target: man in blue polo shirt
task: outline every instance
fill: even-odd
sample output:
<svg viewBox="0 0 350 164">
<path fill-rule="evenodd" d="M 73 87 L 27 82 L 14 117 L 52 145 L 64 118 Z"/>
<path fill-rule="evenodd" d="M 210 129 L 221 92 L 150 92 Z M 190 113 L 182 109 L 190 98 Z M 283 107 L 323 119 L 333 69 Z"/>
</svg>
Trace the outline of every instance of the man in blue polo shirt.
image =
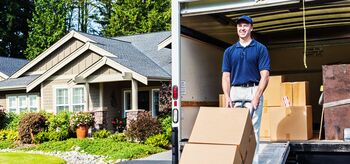
<svg viewBox="0 0 350 164">
<path fill-rule="evenodd" d="M 267 48 L 262 44 L 252 38 L 251 33 L 253 29 L 253 20 L 248 16 L 240 16 L 236 23 L 238 38 L 239 36 L 239 41 L 225 50 L 223 59 L 222 70 L 222 86 L 226 101 L 226 107 L 231 107 L 244 106 L 250 109 L 257 145 L 255 153 L 257 153 L 259 142 L 259 135 L 261 118 L 263 103 L 263 93 L 268 83 L 270 67 L 270 60 Z M 253 163 L 257 163 L 256 158 Z"/>
</svg>

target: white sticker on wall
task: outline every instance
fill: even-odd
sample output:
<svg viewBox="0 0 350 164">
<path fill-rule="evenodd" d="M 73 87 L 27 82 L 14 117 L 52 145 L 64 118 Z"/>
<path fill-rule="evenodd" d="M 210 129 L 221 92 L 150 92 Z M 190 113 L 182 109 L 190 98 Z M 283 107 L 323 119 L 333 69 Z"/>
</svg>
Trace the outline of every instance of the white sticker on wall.
<svg viewBox="0 0 350 164">
<path fill-rule="evenodd" d="M 180 86 L 180 94 L 182 95 L 186 95 L 186 82 L 182 80 Z"/>
</svg>

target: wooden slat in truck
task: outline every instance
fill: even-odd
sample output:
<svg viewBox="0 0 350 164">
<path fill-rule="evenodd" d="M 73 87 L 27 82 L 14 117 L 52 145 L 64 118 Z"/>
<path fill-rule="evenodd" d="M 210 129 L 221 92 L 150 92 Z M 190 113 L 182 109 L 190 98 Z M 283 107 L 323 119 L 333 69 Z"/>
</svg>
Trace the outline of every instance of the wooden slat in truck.
<svg viewBox="0 0 350 164">
<path fill-rule="evenodd" d="M 318 131 L 321 116 L 322 106 L 318 105 L 318 99 L 321 93 L 319 89 L 322 84 L 322 65 L 338 63 L 350 63 L 350 56 L 347 51 L 350 44 L 350 1 L 346 0 L 243 0 L 172 0 L 172 34 L 170 42 L 172 50 L 172 81 L 173 89 L 172 118 L 173 133 L 172 137 L 173 163 L 177 163 L 181 157 L 181 146 L 184 141 L 188 140 L 200 106 L 219 106 L 219 95 L 222 91 L 221 86 L 221 65 L 224 50 L 238 40 L 236 32 L 235 21 L 241 15 L 249 15 L 254 19 L 253 32 L 254 38 L 268 47 L 271 60 L 271 75 L 283 75 L 290 81 L 309 81 L 310 104 L 312 111 L 314 130 Z"/>
</svg>

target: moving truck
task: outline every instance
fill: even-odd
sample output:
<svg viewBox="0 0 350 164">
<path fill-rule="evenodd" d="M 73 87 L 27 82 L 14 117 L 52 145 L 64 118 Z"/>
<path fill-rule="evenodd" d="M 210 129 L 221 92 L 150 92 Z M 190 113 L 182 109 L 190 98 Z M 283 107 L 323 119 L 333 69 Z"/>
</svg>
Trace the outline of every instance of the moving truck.
<svg viewBox="0 0 350 164">
<path fill-rule="evenodd" d="M 320 87 L 322 83 L 322 65 L 341 63 L 350 64 L 349 48 L 350 44 L 350 1 L 345 0 L 215 0 L 172 0 L 172 37 L 166 41 L 171 43 L 172 55 L 172 87 L 173 91 L 172 110 L 172 132 L 173 163 L 177 163 L 181 157 L 181 149 L 184 143 L 188 140 L 200 106 L 219 106 L 219 95 L 222 91 L 221 86 L 221 65 L 224 50 L 238 40 L 234 21 L 241 15 L 250 15 L 254 22 L 254 38 L 263 43 L 268 47 L 271 60 L 271 75 L 283 75 L 290 81 L 309 81 L 310 101 L 312 108 L 314 131 L 318 131 L 321 118 L 322 106 L 317 103 L 321 94 Z M 314 159 L 324 158 L 324 153 L 331 153 L 338 158 L 332 160 L 341 163 L 345 159 L 350 160 L 347 153 L 350 149 L 349 144 L 342 142 L 318 142 L 307 141 L 303 142 L 291 142 L 291 151 L 294 151 L 295 158 L 308 160 L 310 156 Z M 306 159 L 305 151 L 310 155 Z M 300 144 L 305 144 L 301 148 Z"/>
</svg>

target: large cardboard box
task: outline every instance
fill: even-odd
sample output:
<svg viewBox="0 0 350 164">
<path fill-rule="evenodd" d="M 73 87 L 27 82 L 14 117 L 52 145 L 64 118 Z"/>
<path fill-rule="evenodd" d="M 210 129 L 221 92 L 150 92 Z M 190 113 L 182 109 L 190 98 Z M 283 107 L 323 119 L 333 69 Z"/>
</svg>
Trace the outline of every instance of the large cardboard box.
<svg viewBox="0 0 350 164">
<path fill-rule="evenodd" d="M 307 140 L 312 138 L 312 110 L 311 106 L 294 106 L 290 107 L 273 107 L 269 108 L 270 118 L 271 141 L 290 140 Z"/>
<path fill-rule="evenodd" d="M 268 111 L 269 109 L 269 107 L 263 107 L 262 117 L 261 120 L 260 135 L 260 139 L 263 140 L 269 140 L 270 136 L 270 115 Z"/>
<path fill-rule="evenodd" d="M 286 103 L 283 98 L 286 97 L 288 98 L 290 107 L 291 106 L 304 106 L 309 105 L 309 84 L 307 81 L 304 81 L 300 82 L 290 82 L 282 83 L 281 86 L 281 95 L 280 99 L 281 105 L 279 106 L 285 107 L 289 107 L 285 105 L 287 104 Z"/>
<path fill-rule="evenodd" d="M 241 156 L 238 150 L 238 146 L 234 145 L 224 145 L 202 144 L 192 144 L 190 143 L 185 145 L 180 160 L 180 164 L 215 164 L 213 163 L 222 164 L 242 164 L 242 161 Z"/>
<path fill-rule="evenodd" d="M 293 83 L 287 82 L 289 83 L 282 83 L 281 86 L 280 95 L 282 96 L 279 98 L 280 104 L 280 106 L 284 107 L 288 106 L 292 106 L 293 104 Z M 287 106 L 285 99 L 284 101 L 284 97 L 286 97 L 287 98 L 289 103 L 288 104 Z"/>
<path fill-rule="evenodd" d="M 254 130 L 253 128 L 251 134 L 249 137 L 249 142 L 247 148 L 246 154 L 244 159 L 243 162 L 245 164 L 252 164 L 253 162 L 254 157 L 255 153 L 256 145 L 257 143 L 256 142 Z"/>
<path fill-rule="evenodd" d="M 191 135 L 189 139 L 189 143 L 200 144 L 210 144 L 233 145 L 237 145 L 242 158 L 245 159 L 246 154 L 249 143 L 251 133 L 253 128 L 252 123 L 248 109 L 236 108 L 226 108 L 204 107 L 200 107 L 200 110 L 197 116 Z"/>
<path fill-rule="evenodd" d="M 269 78 L 269 82 L 267 88 L 265 89 L 264 96 L 264 106 L 280 106 L 281 103 L 280 102 L 281 95 L 280 94 L 281 87 L 281 83 L 285 81 L 285 77 L 283 76 L 270 76 Z"/>
<path fill-rule="evenodd" d="M 225 101 L 226 103 L 225 98 L 224 94 L 220 94 L 219 97 L 219 107 L 225 107 Z"/>
<path fill-rule="evenodd" d="M 294 82 L 293 85 L 293 106 L 303 106 L 310 105 L 309 102 L 309 82 L 307 81 L 303 81 L 301 82 Z"/>
</svg>

